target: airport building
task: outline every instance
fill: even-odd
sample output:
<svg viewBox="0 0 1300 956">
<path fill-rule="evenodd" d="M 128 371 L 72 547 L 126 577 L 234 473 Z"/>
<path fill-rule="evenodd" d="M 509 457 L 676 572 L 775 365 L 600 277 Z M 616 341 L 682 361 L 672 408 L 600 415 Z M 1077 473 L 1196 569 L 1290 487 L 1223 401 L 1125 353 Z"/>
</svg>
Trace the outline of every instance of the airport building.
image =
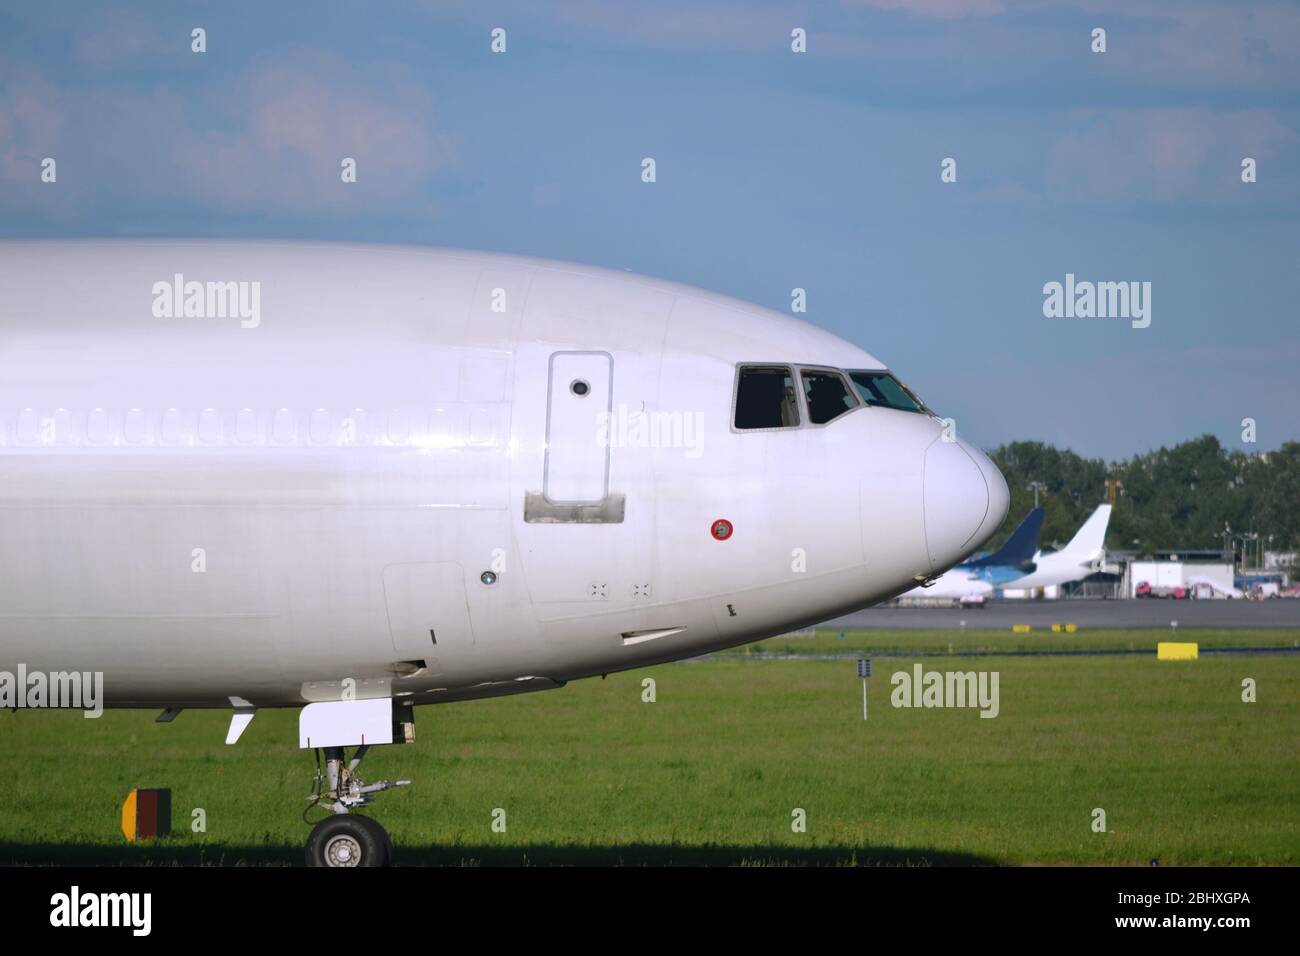
<svg viewBox="0 0 1300 956">
<path fill-rule="evenodd" d="M 1104 563 L 1097 571 L 1079 581 L 1033 590 L 1009 588 L 995 589 L 994 597 L 1006 599 L 1053 599 L 1062 598 L 1129 599 L 1140 597 L 1173 597 L 1179 588 L 1190 598 L 1278 597 L 1292 584 L 1287 569 L 1293 566 L 1290 554 L 1266 569 L 1236 569 L 1231 552 L 1216 549 L 1200 550 L 1182 550 L 1157 551 L 1153 557 L 1132 551 L 1108 551 Z"/>
<path fill-rule="evenodd" d="M 1183 589 L 1190 596 L 1213 598 L 1235 597 L 1240 594 L 1235 585 L 1235 572 L 1232 552 L 1217 549 L 1156 552 L 1154 558 L 1132 559 L 1125 564 L 1120 592 L 1126 597 L 1151 596 L 1170 596 L 1175 589 Z"/>
<path fill-rule="evenodd" d="M 1290 577 L 1287 573 L 1290 569 L 1300 566 L 1300 555 L 1296 552 L 1287 552 L 1265 551 L 1263 557 L 1263 570 L 1267 572 L 1280 572 L 1284 574 L 1284 579 Z"/>
</svg>

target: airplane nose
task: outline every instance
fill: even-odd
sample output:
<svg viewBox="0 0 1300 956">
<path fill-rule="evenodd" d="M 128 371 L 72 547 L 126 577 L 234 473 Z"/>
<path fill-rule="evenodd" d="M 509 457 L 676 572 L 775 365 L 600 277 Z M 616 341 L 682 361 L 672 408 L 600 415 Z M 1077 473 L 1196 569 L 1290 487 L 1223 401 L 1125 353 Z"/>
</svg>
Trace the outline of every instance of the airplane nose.
<svg viewBox="0 0 1300 956">
<path fill-rule="evenodd" d="M 946 569 L 969 555 L 994 533 L 1005 518 L 1009 505 L 1009 493 L 1005 480 L 996 467 L 983 453 L 960 440 L 948 441 L 938 438 L 926 450 L 924 470 L 924 522 L 928 552 L 932 570 Z"/>
</svg>

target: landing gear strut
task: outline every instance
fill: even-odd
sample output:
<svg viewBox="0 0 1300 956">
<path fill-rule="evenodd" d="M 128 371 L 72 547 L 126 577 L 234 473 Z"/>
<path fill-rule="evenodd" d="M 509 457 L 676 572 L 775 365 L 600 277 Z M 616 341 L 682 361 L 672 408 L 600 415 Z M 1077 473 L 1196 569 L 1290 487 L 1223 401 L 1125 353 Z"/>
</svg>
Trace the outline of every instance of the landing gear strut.
<svg viewBox="0 0 1300 956">
<path fill-rule="evenodd" d="M 327 808 L 332 814 L 314 826 L 306 846 L 307 866 L 326 867 L 391 866 L 393 853 L 392 842 L 383 827 L 371 818 L 353 814 L 351 810 L 369 805 L 375 794 L 396 787 L 411 785 L 409 780 L 381 781 L 371 784 L 364 784 L 356 772 L 369 749 L 369 745 L 360 745 L 349 762 L 344 747 L 324 747 L 325 767 L 323 772 L 320 763 L 321 749 L 317 749 L 317 768 L 313 793 L 309 796 L 304 818 L 315 807 Z"/>
</svg>

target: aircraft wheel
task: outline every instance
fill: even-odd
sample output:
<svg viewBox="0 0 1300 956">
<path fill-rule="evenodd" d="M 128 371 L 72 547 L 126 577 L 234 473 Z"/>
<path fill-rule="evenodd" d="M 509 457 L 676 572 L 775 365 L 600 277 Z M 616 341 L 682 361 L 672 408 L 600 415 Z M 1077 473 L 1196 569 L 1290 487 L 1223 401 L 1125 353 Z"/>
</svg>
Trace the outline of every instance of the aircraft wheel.
<svg viewBox="0 0 1300 956">
<path fill-rule="evenodd" d="M 315 825 L 307 842 L 306 861 L 309 867 L 379 867 L 392 865 L 392 846 L 386 831 L 375 821 L 367 817 L 350 814 L 336 814 Z"/>
</svg>

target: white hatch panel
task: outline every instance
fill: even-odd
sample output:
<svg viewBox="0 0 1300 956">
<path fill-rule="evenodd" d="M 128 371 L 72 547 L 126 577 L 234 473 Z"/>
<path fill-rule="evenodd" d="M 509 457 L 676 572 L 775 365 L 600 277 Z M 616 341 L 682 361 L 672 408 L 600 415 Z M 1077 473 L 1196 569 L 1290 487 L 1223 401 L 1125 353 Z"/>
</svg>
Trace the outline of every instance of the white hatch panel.
<svg viewBox="0 0 1300 956">
<path fill-rule="evenodd" d="M 394 563 L 383 569 L 383 582 L 393 647 L 398 660 L 428 659 L 457 654 L 474 643 L 466 596 L 463 567 L 455 562 Z"/>
</svg>

